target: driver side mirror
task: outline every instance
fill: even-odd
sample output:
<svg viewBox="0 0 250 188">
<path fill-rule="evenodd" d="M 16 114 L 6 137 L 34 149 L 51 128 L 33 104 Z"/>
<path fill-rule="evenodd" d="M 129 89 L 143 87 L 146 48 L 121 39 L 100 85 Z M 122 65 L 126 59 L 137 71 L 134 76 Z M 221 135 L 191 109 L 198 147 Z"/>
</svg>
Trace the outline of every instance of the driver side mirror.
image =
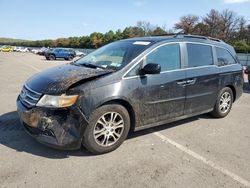
<svg viewBox="0 0 250 188">
<path fill-rule="evenodd" d="M 150 64 L 146 64 L 140 71 L 141 76 L 142 75 L 149 74 L 159 74 L 161 71 L 161 66 L 159 64 L 149 63 Z"/>
</svg>

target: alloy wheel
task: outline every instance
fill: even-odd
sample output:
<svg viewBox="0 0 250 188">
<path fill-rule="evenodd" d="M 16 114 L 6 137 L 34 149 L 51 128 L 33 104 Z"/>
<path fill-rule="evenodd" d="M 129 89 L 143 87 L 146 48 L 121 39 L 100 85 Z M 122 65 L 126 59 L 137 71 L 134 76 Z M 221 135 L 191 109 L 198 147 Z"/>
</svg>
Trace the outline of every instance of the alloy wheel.
<svg viewBox="0 0 250 188">
<path fill-rule="evenodd" d="M 226 91 L 227 92 L 224 92 L 221 96 L 219 104 L 219 108 L 221 112 L 222 114 L 223 112 L 223 114 L 228 112 L 229 111 L 231 106 L 232 100 L 230 93 Z"/>
<path fill-rule="evenodd" d="M 100 117 L 96 123 L 94 129 L 94 133 L 93 131 L 95 141 L 97 144 L 103 147 L 107 147 L 115 144 L 119 139 L 121 137 L 124 130 L 124 121 L 122 117 L 119 113 L 115 112 L 108 112 Z"/>
</svg>

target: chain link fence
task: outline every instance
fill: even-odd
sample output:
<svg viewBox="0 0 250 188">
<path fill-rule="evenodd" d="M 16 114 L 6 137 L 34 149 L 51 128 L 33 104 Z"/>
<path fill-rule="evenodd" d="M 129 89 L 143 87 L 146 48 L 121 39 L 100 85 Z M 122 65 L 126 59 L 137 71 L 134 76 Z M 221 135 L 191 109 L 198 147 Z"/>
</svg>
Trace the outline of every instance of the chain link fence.
<svg viewBox="0 0 250 188">
<path fill-rule="evenodd" d="M 237 53 L 237 55 L 242 66 L 246 66 L 250 65 L 250 53 L 246 54 L 247 53 Z"/>
</svg>

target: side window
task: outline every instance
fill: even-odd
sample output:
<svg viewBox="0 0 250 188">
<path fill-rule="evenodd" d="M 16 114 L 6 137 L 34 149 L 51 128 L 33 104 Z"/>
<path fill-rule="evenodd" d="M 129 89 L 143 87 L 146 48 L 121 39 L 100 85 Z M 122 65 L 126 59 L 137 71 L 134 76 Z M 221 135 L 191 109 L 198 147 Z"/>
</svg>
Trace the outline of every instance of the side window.
<svg viewBox="0 0 250 188">
<path fill-rule="evenodd" d="M 216 47 L 216 51 L 218 64 L 220 66 L 232 64 L 235 64 L 236 62 L 235 60 L 230 53 L 226 50 L 222 48 Z"/>
<path fill-rule="evenodd" d="M 160 64 L 161 66 L 161 71 L 165 71 L 179 69 L 181 68 L 180 53 L 180 48 L 179 44 L 167 44 L 156 49 L 145 57 L 145 61 L 144 59 L 145 64 L 152 63 Z"/>
<path fill-rule="evenodd" d="M 188 67 L 197 67 L 202 66 L 213 65 L 213 58 L 212 47 L 208 45 L 196 44 L 191 43 L 187 43 L 188 61 Z"/>
<path fill-rule="evenodd" d="M 130 77 L 139 75 L 139 70 L 141 66 L 141 63 L 137 64 L 126 76 L 126 77 Z"/>
</svg>

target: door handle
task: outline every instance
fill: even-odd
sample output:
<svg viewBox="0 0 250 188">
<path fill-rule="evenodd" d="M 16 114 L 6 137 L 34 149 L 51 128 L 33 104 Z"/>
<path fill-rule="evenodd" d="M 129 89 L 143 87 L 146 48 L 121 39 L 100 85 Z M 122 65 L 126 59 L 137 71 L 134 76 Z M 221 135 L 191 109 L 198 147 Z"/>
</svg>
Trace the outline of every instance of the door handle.
<svg viewBox="0 0 250 188">
<path fill-rule="evenodd" d="M 177 84 L 180 85 L 185 86 L 187 82 L 188 81 L 178 81 Z"/>
<path fill-rule="evenodd" d="M 191 80 L 187 80 L 186 83 L 187 85 L 191 85 L 195 84 L 196 80 L 197 79 L 189 79 Z"/>
</svg>

